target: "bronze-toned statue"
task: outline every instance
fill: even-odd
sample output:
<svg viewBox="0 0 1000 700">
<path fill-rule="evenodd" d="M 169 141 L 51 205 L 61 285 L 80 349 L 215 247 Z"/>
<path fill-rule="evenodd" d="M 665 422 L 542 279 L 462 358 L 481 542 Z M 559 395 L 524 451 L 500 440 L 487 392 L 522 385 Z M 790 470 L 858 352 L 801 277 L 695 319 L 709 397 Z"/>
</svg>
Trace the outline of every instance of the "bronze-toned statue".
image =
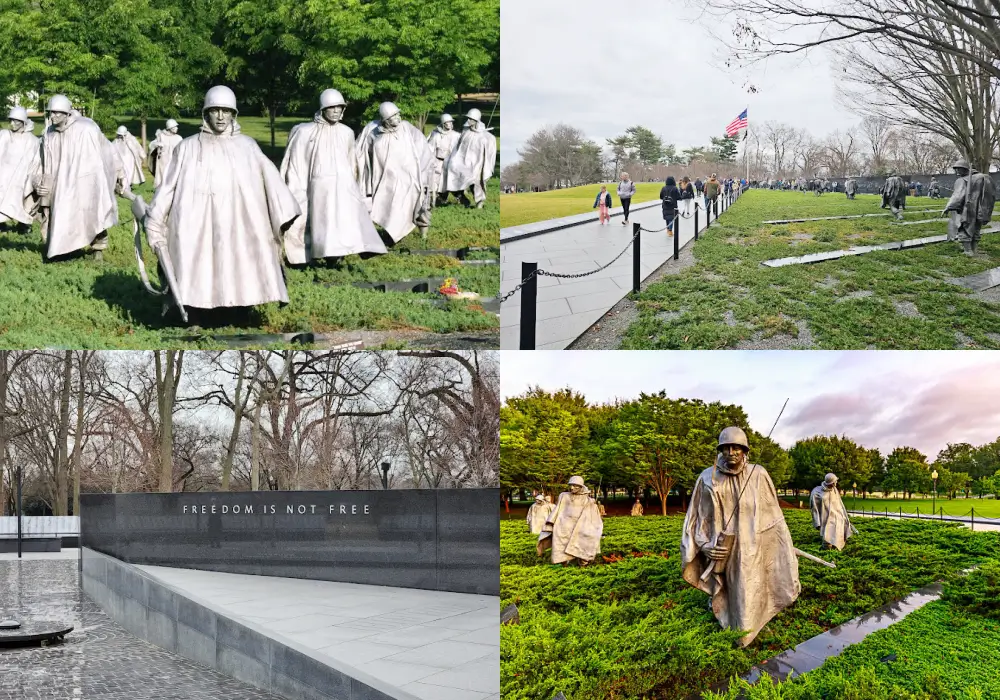
<svg viewBox="0 0 1000 700">
<path fill-rule="evenodd" d="M 569 480 L 570 491 L 561 493 L 555 507 L 543 526 L 537 545 L 537 554 L 542 555 L 547 548 L 552 548 L 551 558 L 552 564 L 560 564 L 579 560 L 583 566 L 594 560 L 600 551 L 600 541 L 603 530 L 603 524 L 596 501 L 591 497 L 582 477 L 573 475 Z"/>
<path fill-rule="evenodd" d="M 819 529 L 825 546 L 842 550 L 847 538 L 855 533 L 837 487 L 837 478 L 835 474 L 827 473 L 823 483 L 813 489 L 810 495 L 810 505 L 814 526 Z"/>
<path fill-rule="evenodd" d="M 535 496 L 535 501 L 529 509 L 526 518 L 529 530 L 533 534 L 540 534 L 545 523 L 551 513 L 555 508 L 554 504 L 546 501 L 544 495 L 539 494 Z"/>
</svg>

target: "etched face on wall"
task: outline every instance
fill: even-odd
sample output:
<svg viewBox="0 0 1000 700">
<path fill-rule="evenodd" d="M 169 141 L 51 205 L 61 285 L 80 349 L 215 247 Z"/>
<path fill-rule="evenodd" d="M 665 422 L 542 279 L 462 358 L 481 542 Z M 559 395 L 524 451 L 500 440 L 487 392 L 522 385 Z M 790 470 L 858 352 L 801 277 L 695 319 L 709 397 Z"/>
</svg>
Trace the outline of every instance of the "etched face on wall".
<svg viewBox="0 0 1000 700">
<path fill-rule="evenodd" d="M 206 112 L 206 121 L 215 134 L 221 134 L 231 127 L 235 119 L 235 112 L 226 108 L 218 107 L 211 107 Z"/>
<path fill-rule="evenodd" d="M 345 107 L 341 105 L 324 108 L 322 114 L 325 120 L 330 123 L 333 124 L 339 123 L 344 115 Z"/>
</svg>

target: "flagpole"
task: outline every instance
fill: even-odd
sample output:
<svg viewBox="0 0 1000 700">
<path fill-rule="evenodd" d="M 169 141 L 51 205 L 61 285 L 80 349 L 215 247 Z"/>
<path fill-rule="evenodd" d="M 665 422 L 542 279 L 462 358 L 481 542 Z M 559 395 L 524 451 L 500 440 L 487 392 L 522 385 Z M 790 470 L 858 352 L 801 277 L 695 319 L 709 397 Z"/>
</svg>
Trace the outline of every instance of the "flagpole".
<svg viewBox="0 0 1000 700">
<path fill-rule="evenodd" d="M 744 154 L 746 170 L 746 178 L 748 185 L 750 180 L 749 175 L 749 156 L 748 152 L 749 144 L 748 140 L 749 130 L 749 121 L 748 104 L 746 109 L 747 117 L 747 128 L 746 133 L 744 136 L 744 140 L 745 144 L 744 149 Z"/>
</svg>

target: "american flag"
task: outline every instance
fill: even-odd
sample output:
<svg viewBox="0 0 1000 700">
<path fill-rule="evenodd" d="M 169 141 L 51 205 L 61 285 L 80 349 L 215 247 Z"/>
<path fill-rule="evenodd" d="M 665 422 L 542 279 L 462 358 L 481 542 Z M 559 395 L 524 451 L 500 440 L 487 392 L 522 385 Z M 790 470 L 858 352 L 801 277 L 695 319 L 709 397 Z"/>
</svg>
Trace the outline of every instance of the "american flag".
<svg viewBox="0 0 1000 700">
<path fill-rule="evenodd" d="M 740 130 L 748 128 L 748 110 L 746 109 L 726 127 L 726 136 L 731 137 L 737 134 Z"/>
</svg>

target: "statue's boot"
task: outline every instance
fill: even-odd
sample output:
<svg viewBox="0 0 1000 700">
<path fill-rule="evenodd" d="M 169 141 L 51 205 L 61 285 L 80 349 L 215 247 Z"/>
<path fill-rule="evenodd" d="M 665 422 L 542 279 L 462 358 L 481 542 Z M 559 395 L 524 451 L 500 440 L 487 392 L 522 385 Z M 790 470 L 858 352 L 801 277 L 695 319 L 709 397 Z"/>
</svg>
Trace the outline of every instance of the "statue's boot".
<svg viewBox="0 0 1000 700">
<path fill-rule="evenodd" d="M 428 227 L 419 227 L 419 230 L 422 240 L 427 241 Z"/>
<path fill-rule="evenodd" d="M 970 241 L 963 240 L 962 243 L 963 251 L 966 256 L 972 257 L 975 253 L 973 245 Z"/>
<path fill-rule="evenodd" d="M 477 203 L 476 208 L 479 209 L 483 209 L 485 204 L 485 201 L 481 201 Z"/>
</svg>

